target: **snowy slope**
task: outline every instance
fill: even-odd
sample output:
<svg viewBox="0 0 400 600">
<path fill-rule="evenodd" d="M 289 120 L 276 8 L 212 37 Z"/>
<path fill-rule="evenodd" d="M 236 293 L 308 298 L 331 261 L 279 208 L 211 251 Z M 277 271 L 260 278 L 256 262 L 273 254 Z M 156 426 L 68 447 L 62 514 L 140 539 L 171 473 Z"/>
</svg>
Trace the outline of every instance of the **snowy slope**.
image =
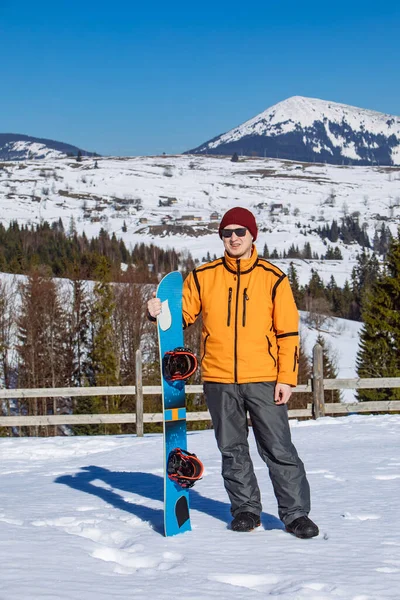
<svg viewBox="0 0 400 600">
<path fill-rule="evenodd" d="M 356 360 L 359 347 L 359 339 L 363 324 L 360 322 L 337 318 L 326 318 L 325 322 L 321 325 L 319 330 L 309 324 L 308 312 L 300 311 L 300 331 L 301 339 L 305 353 L 309 358 L 311 364 L 312 361 L 313 348 L 317 340 L 318 334 L 323 337 L 330 358 L 336 369 L 338 379 L 349 379 L 357 377 Z M 341 391 L 341 402 L 353 402 L 357 401 L 355 390 L 348 389 Z M 330 402 L 328 397 L 325 402 Z"/>
<path fill-rule="evenodd" d="M 339 222 L 344 215 L 356 215 L 371 240 L 384 223 L 395 235 L 400 221 L 400 170 L 395 167 L 346 167 L 317 164 L 306 164 L 270 159 L 247 159 L 235 164 L 228 158 L 185 156 L 85 159 L 80 163 L 71 158 L 0 163 L 0 220 L 6 226 L 14 219 L 23 224 L 33 224 L 45 220 L 51 223 L 61 218 L 67 230 L 72 217 L 76 228 L 89 236 L 97 235 L 101 227 L 123 239 L 128 246 L 142 241 L 160 246 L 190 251 L 200 263 L 207 254 L 220 256 L 222 244 L 216 232 L 221 215 L 231 206 L 240 205 L 255 211 L 259 226 L 258 249 L 262 252 L 266 243 L 270 252 L 275 248 L 281 253 L 293 244 L 301 248 L 309 241 L 313 251 L 323 255 L 327 248 L 314 230 L 335 219 Z M 356 244 L 346 246 L 338 242 L 344 261 L 296 261 L 296 266 L 307 282 L 312 268 L 316 269 L 327 282 L 333 273 L 341 285 L 349 277 L 360 247 Z M 287 271 L 287 262 L 279 265 Z"/>
<path fill-rule="evenodd" d="M 0 160 L 14 160 L 39 159 L 45 159 L 65 157 L 67 155 L 77 155 L 79 151 L 86 156 L 92 154 L 82 150 L 77 147 L 69 144 L 43 138 L 38 138 L 22 134 L 0 133 Z"/>
<path fill-rule="evenodd" d="M 191 151 L 193 153 L 231 154 L 236 151 L 240 154 L 278 157 L 295 160 L 318 161 L 334 164 L 379 164 L 383 165 L 400 164 L 400 117 L 338 103 L 318 99 L 294 96 L 271 107 L 253 118 Z"/>
<path fill-rule="evenodd" d="M 312 491 L 312 517 L 320 525 L 321 535 L 311 540 L 299 540 L 284 532 L 277 515 L 276 503 L 266 469 L 257 454 L 252 434 L 249 439 L 263 501 L 262 527 L 252 533 L 234 533 L 226 527 L 230 521 L 229 506 L 220 473 L 220 459 L 212 431 L 193 432 L 188 437 L 189 449 L 201 457 L 205 465 L 205 476 L 190 493 L 192 532 L 167 539 L 162 536 L 162 439 L 160 435 L 68 438 L 0 439 L 0 600 L 124 600 L 128 598 L 168 600 L 178 597 L 182 600 L 252 600 L 271 596 L 283 600 L 398 600 L 400 584 L 400 522 L 398 518 L 398 486 L 400 478 L 399 442 L 400 416 L 350 416 L 336 419 L 327 418 L 314 422 L 292 422 L 293 440 L 305 464 Z"/>
</svg>

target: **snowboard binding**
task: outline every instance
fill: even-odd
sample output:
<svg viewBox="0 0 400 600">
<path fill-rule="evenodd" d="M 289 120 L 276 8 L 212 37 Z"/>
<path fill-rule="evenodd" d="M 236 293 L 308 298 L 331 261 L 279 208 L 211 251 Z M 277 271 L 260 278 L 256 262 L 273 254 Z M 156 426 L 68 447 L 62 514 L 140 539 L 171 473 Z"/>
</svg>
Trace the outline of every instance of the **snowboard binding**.
<svg viewBox="0 0 400 600">
<path fill-rule="evenodd" d="M 196 356 L 189 348 L 183 347 L 178 347 L 171 351 L 166 352 L 163 358 L 163 370 L 165 379 L 169 381 L 174 381 L 181 380 L 185 381 L 196 371 L 198 364 Z"/>
<path fill-rule="evenodd" d="M 191 488 L 202 477 L 204 469 L 202 462 L 198 459 L 196 455 L 180 448 L 176 448 L 170 452 L 167 464 L 167 471 L 169 479 L 173 481 L 184 488 Z"/>
</svg>

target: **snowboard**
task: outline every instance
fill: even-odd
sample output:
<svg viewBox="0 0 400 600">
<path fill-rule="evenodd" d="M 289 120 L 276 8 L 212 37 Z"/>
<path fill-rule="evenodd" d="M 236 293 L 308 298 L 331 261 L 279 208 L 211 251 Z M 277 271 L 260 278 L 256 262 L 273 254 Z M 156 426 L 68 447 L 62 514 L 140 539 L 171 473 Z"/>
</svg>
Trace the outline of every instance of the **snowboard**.
<svg viewBox="0 0 400 600">
<path fill-rule="evenodd" d="M 167 472 L 167 463 L 170 452 L 177 447 L 187 451 L 185 381 L 169 381 L 165 379 L 163 371 L 163 358 L 165 353 L 183 345 L 182 306 L 182 276 L 179 272 L 175 271 L 165 276 L 158 285 L 157 296 L 162 302 L 162 310 L 157 319 L 161 372 L 163 412 L 164 462 L 164 530 L 165 536 L 171 536 L 191 530 L 189 510 L 189 497 L 188 490 L 169 479 Z"/>
</svg>

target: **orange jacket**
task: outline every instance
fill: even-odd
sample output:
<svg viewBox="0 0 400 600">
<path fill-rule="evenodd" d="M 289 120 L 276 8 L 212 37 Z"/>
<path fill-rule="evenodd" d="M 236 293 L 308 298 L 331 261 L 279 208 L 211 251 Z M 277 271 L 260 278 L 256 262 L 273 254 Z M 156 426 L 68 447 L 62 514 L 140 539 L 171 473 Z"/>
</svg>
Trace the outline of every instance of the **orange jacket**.
<svg viewBox="0 0 400 600">
<path fill-rule="evenodd" d="M 297 379 L 299 347 L 298 324 L 298 313 L 288 279 L 280 269 L 258 256 L 254 245 L 251 258 L 238 260 L 228 255 L 198 267 L 185 278 L 183 293 L 183 318 L 185 327 L 191 325 L 202 311 L 203 320 L 202 343 L 202 375 L 204 380 L 225 383 L 245 383 L 267 381 L 276 381 L 296 386 Z"/>
</svg>

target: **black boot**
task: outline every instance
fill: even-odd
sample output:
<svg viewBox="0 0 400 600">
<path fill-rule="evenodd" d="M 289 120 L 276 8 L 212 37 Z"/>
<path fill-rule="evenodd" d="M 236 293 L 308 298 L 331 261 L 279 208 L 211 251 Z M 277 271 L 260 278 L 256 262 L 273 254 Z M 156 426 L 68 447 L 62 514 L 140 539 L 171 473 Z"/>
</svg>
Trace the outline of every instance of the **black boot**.
<svg viewBox="0 0 400 600">
<path fill-rule="evenodd" d="M 260 525 L 260 517 L 254 513 L 248 512 L 242 512 L 237 515 L 233 520 L 231 524 L 231 529 L 234 531 L 243 532 L 247 532 L 251 531 Z"/>
<path fill-rule="evenodd" d="M 296 536 L 296 537 L 306 539 L 318 536 L 319 530 L 316 524 L 310 519 L 306 516 L 303 516 L 296 519 L 287 525 L 286 526 L 286 531 Z"/>
</svg>

